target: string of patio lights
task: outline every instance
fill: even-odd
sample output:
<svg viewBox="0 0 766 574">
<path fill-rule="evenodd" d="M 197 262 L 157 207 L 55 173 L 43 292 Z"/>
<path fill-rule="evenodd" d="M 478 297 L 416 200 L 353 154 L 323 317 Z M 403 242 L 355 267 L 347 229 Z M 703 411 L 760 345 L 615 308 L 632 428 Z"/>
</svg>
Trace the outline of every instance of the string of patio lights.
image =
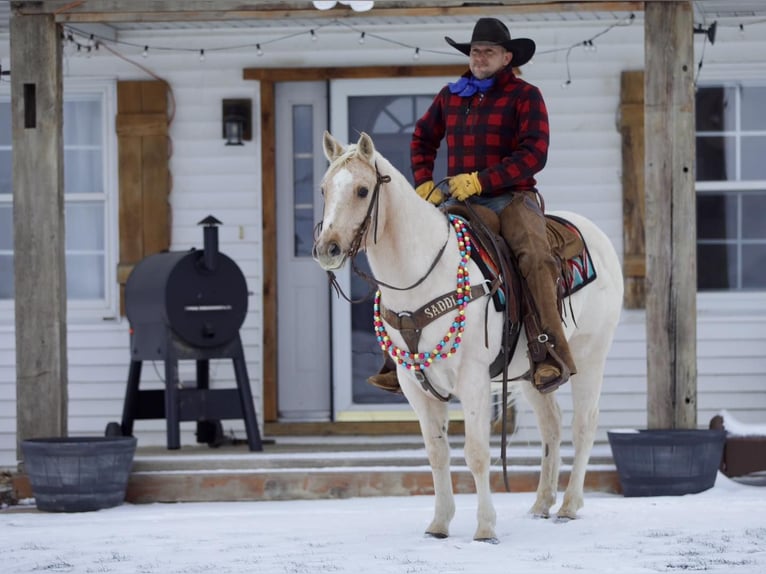
<svg viewBox="0 0 766 574">
<path fill-rule="evenodd" d="M 218 52 L 245 50 L 254 50 L 257 57 L 264 57 L 267 53 L 269 46 L 307 35 L 312 43 L 320 41 L 320 30 L 332 26 L 344 28 L 355 34 L 358 44 L 362 45 L 371 39 L 401 47 L 410 51 L 413 59 L 417 62 L 424 53 L 454 57 L 454 51 L 431 49 L 396 40 L 377 33 L 362 29 L 345 21 L 333 19 L 306 30 L 295 31 L 282 36 L 255 42 L 222 46 L 209 46 L 204 48 L 167 46 L 141 43 L 109 38 L 83 31 L 70 24 L 64 26 L 63 40 L 78 54 L 88 56 L 93 54 L 102 45 L 110 44 L 135 48 L 143 58 L 149 58 L 152 53 L 174 52 L 196 54 L 201 63 L 205 62 L 207 55 Z M 616 28 L 632 25 L 635 21 L 635 13 L 612 23 L 599 32 L 583 40 L 565 46 L 538 51 L 536 56 L 566 51 L 564 61 L 566 76 L 560 87 L 567 88 L 573 81 L 570 65 L 570 56 L 575 49 L 582 49 L 587 52 L 593 53 L 597 51 L 597 39 Z M 745 23 L 727 25 L 739 29 L 741 34 L 745 34 Z M 746 23 L 748 27 L 758 24 L 766 23 L 766 19 Z"/>
</svg>

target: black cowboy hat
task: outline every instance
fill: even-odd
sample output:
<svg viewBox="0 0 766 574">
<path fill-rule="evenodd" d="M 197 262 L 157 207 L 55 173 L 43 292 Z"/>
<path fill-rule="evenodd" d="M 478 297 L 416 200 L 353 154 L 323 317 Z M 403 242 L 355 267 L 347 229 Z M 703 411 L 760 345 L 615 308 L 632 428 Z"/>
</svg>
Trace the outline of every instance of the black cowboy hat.
<svg viewBox="0 0 766 574">
<path fill-rule="evenodd" d="M 471 41 L 467 43 L 459 43 L 446 36 L 445 39 L 450 45 L 466 55 L 470 55 L 471 44 L 478 43 L 500 45 L 513 54 L 512 66 L 518 67 L 528 62 L 534 54 L 536 46 L 533 40 L 526 38 L 511 39 L 507 26 L 499 20 L 494 18 L 480 18 L 475 25 Z"/>
</svg>

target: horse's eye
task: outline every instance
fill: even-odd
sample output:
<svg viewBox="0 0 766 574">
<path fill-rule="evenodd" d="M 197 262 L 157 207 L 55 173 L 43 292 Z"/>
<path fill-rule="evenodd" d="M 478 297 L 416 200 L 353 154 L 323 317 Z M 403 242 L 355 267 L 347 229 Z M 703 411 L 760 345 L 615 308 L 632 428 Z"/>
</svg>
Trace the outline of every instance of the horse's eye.
<svg viewBox="0 0 766 574">
<path fill-rule="evenodd" d="M 368 191 L 369 192 L 367 187 L 361 187 L 357 190 L 357 194 L 359 198 L 364 198 L 368 195 Z"/>
</svg>

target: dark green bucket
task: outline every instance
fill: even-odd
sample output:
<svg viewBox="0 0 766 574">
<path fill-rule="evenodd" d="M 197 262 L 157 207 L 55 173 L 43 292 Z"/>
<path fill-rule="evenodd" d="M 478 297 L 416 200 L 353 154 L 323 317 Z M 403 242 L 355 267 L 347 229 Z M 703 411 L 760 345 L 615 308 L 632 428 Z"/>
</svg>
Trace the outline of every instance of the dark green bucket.
<svg viewBox="0 0 766 574">
<path fill-rule="evenodd" d="M 25 471 L 29 478 L 38 510 L 53 512 L 75 512 L 90 511 L 117 506 L 123 503 L 137 442 L 134 437 L 67 437 L 31 439 L 21 442 Z"/>
</svg>

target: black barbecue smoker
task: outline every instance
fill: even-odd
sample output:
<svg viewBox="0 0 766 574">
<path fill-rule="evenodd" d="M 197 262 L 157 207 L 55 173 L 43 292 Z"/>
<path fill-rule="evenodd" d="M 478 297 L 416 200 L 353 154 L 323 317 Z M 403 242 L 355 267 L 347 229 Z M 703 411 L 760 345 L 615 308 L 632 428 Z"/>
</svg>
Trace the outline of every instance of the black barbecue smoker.
<svg viewBox="0 0 766 574">
<path fill-rule="evenodd" d="M 180 421 L 197 421 L 197 441 L 215 446 L 222 435 L 221 419 L 244 419 L 249 450 L 261 452 L 262 446 L 239 331 L 244 321 L 248 306 L 248 292 L 245 277 L 237 265 L 218 249 L 218 226 L 222 223 L 211 215 L 199 222 L 203 229 L 203 248 L 180 252 L 163 252 L 146 257 L 136 265 L 127 280 L 125 291 L 126 314 L 130 325 L 130 349 L 131 359 L 121 425 L 110 423 L 106 434 L 118 432 L 125 436 L 132 435 L 134 420 L 166 418 L 168 449 L 180 449 Z M 210 389 L 209 360 L 229 357 L 233 361 L 237 389 Z M 138 390 L 143 361 L 164 361 L 164 390 Z M 191 386 L 179 380 L 178 360 L 196 360 L 196 386 Z"/>
</svg>

